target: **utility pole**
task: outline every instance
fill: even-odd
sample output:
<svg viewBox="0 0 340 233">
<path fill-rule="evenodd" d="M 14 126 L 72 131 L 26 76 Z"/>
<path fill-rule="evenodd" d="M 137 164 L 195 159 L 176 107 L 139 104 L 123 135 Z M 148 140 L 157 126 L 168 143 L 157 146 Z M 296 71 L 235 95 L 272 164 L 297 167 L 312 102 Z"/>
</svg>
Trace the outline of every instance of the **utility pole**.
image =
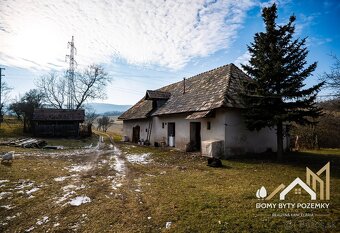
<svg viewBox="0 0 340 233">
<path fill-rule="evenodd" d="M 1 68 L 0 66 L 0 127 L 2 122 L 3 122 L 3 118 L 2 109 L 3 108 L 2 101 L 2 97 L 1 99 L 2 95 L 2 76 L 6 76 L 3 74 L 2 75 L 2 70 L 5 70 L 5 68 Z"/>
<path fill-rule="evenodd" d="M 66 55 L 66 59 L 70 60 L 69 61 L 69 69 L 67 73 L 68 73 L 67 88 L 67 109 L 74 109 L 74 95 L 75 91 L 74 82 L 75 71 L 75 67 L 77 64 L 74 57 L 76 53 L 76 49 L 74 45 L 74 36 L 72 36 L 72 38 L 71 42 L 68 42 L 68 48 L 70 48 L 70 54 L 68 55 Z"/>
</svg>

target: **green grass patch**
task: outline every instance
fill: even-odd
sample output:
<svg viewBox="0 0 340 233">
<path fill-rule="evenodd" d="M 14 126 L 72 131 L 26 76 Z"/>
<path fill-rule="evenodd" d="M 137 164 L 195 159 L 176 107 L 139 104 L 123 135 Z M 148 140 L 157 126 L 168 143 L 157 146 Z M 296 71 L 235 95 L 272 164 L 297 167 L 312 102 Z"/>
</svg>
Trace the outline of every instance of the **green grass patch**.
<svg viewBox="0 0 340 233">
<path fill-rule="evenodd" d="M 333 148 L 335 149 L 329 148 L 322 148 L 318 150 L 302 150 L 302 152 L 304 152 L 318 155 L 322 154 L 323 155 L 340 155 L 340 149 L 338 148 Z"/>
<path fill-rule="evenodd" d="M 0 232 L 23 232 L 33 226 L 37 232 L 69 232 L 73 231 L 86 232 L 283 232 L 338 232 L 340 211 L 340 176 L 339 171 L 340 157 L 334 154 L 294 153 L 287 155 L 285 163 L 280 163 L 270 158 L 248 158 L 223 160 L 223 168 L 213 168 L 206 166 L 206 159 L 196 155 L 173 150 L 140 146 L 124 143 L 115 144 L 122 150 L 121 158 L 132 155 L 149 153 L 150 163 L 142 164 L 125 162 L 126 169 L 124 177 L 116 176 L 118 172 L 114 169 L 115 159 L 112 149 L 90 152 L 86 155 L 78 154 L 73 155 L 71 150 L 69 156 L 61 154 L 54 156 L 55 150 L 51 153 L 44 150 L 31 150 L 33 154 L 25 153 L 13 161 L 11 165 L 0 165 L 0 180 L 10 180 L 0 188 L 0 192 L 11 192 L 12 196 L 0 199 L 0 206 L 7 205 L 16 206 L 8 210 L 0 207 Z M 305 181 L 306 165 L 315 172 L 329 161 L 331 162 L 331 197 L 329 209 L 256 209 L 256 203 L 265 201 L 258 200 L 255 195 L 257 189 L 264 185 L 269 193 L 282 183 L 287 185 L 298 176 Z M 85 195 L 91 198 L 91 202 L 77 207 L 62 203 L 57 205 L 56 200 L 65 194 L 63 190 L 68 184 L 83 188 L 75 190 L 76 195 Z M 72 177 L 75 173 L 66 168 L 73 166 L 82 166 L 86 164 L 94 167 L 81 173 L 75 181 Z M 287 202 L 311 202 L 305 192 L 300 196 L 289 194 Z M 272 214 L 291 214 L 308 213 L 311 217 L 276 217 Z M 112 177 L 121 179 L 122 186 L 117 189 L 112 189 Z M 35 182 L 32 186 L 22 189 L 17 189 L 23 180 Z M 35 198 L 30 198 L 25 192 L 34 187 L 41 188 L 34 193 Z M 37 225 L 37 220 L 48 215 L 49 221 L 41 225 Z M 54 177 L 69 176 L 65 181 L 55 182 Z M 165 228 L 166 222 L 172 222 L 170 229 Z M 272 202 L 280 204 L 277 195 Z M 17 216 L 12 219 L 6 220 L 10 216 Z M 105 143 L 110 141 L 105 137 Z M 24 189 L 24 193 L 17 192 Z M 1 225 L 4 221 L 8 225 Z"/>
<path fill-rule="evenodd" d="M 297 232 L 336 232 L 339 226 L 338 216 L 340 212 L 340 182 L 338 168 L 340 158 L 324 155 L 301 153 L 294 153 L 287 156 L 287 160 L 283 163 L 279 163 L 274 160 L 250 159 L 236 159 L 223 161 L 224 168 L 211 168 L 206 166 L 206 159 L 199 157 L 194 157 L 188 154 L 172 151 L 167 151 L 151 148 L 127 145 L 122 147 L 127 154 L 152 152 L 155 163 L 145 166 L 132 164 L 133 170 L 138 171 L 144 180 L 144 189 L 143 196 L 151 212 L 155 229 L 164 229 L 165 222 L 172 221 L 172 226 L 170 232 Z M 282 183 L 287 185 L 297 177 L 305 180 L 306 165 L 316 171 L 329 161 L 332 163 L 331 194 L 330 209 L 313 210 L 289 209 L 256 209 L 256 203 L 260 201 L 255 196 L 256 190 L 262 186 L 266 187 L 269 193 Z M 290 202 L 311 202 L 304 192 L 300 197 L 289 195 Z M 273 217 L 273 213 L 278 214 L 311 214 L 313 217 Z M 278 196 L 272 202 L 279 203 Z"/>
<path fill-rule="evenodd" d="M 122 136 L 119 134 L 112 132 L 104 132 L 96 130 L 93 130 L 94 133 L 98 135 L 100 135 L 104 137 L 105 142 L 110 143 L 110 141 L 108 137 L 112 137 L 111 138 L 113 141 L 118 143 L 122 141 Z"/>
</svg>

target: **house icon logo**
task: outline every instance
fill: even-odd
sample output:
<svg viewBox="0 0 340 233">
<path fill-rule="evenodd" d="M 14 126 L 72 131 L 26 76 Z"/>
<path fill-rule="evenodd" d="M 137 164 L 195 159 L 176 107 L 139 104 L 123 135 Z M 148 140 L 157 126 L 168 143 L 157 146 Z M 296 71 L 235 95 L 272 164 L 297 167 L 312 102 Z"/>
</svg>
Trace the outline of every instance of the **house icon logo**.
<svg viewBox="0 0 340 233">
<path fill-rule="evenodd" d="M 271 200 L 275 195 L 279 193 L 279 200 L 286 200 L 286 195 L 294 189 L 295 194 L 301 194 L 302 189 L 306 191 L 309 195 L 311 200 L 317 200 L 317 196 L 321 200 L 330 200 L 330 162 L 329 162 L 315 173 L 306 166 L 306 183 L 298 177 L 291 182 L 288 186 L 283 185 L 285 184 L 280 184 L 272 193 L 267 196 L 267 191 L 264 186 L 257 190 L 256 195 L 257 199 Z M 320 176 L 324 174 L 326 179 L 324 181 Z"/>
</svg>

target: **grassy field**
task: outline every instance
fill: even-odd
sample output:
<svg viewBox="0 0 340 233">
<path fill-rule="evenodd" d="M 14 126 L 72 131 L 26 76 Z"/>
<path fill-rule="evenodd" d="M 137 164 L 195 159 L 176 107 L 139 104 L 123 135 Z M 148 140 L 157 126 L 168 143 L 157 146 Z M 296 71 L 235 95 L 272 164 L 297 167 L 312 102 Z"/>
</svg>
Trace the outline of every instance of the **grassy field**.
<svg viewBox="0 0 340 233">
<path fill-rule="evenodd" d="M 25 136 L 25 135 L 23 132 L 23 122 L 14 117 L 7 117 L 7 115 L 4 119 L 4 122 L 1 123 L 0 128 L 0 138 L 16 137 Z"/>
<path fill-rule="evenodd" d="M 114 121 L 114 122 L 107 130 L 107 132 L 112 133 L 116 135 L 122 135 L 123 133 L 123 122 L 122 120 L 118 120 L 118 116 L 110 116 L 110 119 Z M 97 129 L 97 120 L 95 120 L 93 124 L 93 129 Z"/>
<path fill-rule="evenodd" d="M 339 155 L 340 157 L 340 149 L 330 149 L 322 148 L 319 150 L 303 150 L 302 152 L 313 154 L 315 154 L 320 155 L 318 154 L 327 155 Z"/>
<path fill-rule="evenodd" d="M 177 151 L 136 146 L 131 144 L 117 143 L 113 147 L 107 138 L 99 146 L 89 149 L 79 149 L 54 151 L 21 149 L 13 164 L 0 164 L 0 232 L 121 232 L 339 232 L 340 200 L 340 163 L 339 150 L 333 150 L 322 153 L 308 151 L 288 154 L 285 163 L 279 163 L 269 157 L 242 158 L 223 161 L 223 168 L 211 168 L 206 165 L 206 160 L 194 154 L 188 154 Z M 265 186 L 270 194 L 280 183 L 288 184 L 297 177 L 305 180 L 306 165 L 315 172 L 329 161 L 331 162 L 331 197 L 329 209 L 256 209 L 256 203 L 263 202 L 256 198 L 255 193 L 261 186 Z M 304 193 L 299 197 L 289 194 L 289 202 L 311 202 Z M 299 214 L 299 216 L 281 216 L 283 214 Z M 74 206 L 77 201 L 82 200 L 81 206 Z M 279 203 L 277 196 L 272 202 Z M 118 139 L 116 134 L 111 135 Z M 1 150 L 6 151 L 8 147 Z"/>
<path fill-rule="evenodd" d="M 98 136 L 94 135 L 92 137 L 79 139 L 74 139 L 56 138 L 51 138 L 43 139 L 47 141 L 48 145 L 54 146 L 58 146 L 60 145 L 65 147 L 66 148 L 71 149 L 75 149 L 85 147 L 95 146 L 97 144 L 98 140 Z"/>
</svg>

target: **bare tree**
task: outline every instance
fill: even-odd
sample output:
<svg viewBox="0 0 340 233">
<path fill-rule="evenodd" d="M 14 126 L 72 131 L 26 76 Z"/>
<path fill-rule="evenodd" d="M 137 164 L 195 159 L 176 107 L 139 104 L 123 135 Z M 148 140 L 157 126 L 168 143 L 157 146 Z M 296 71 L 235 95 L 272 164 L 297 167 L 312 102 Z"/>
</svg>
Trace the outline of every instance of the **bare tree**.
<svg viewBox="0 0 340 233">
<path fill-rule="evenodd" d="M 105 86 L 111 82 L 111 78 L 104 70 L 104 68 L 98 65 L 91 65 L 82 73 L 75 79 L 74 83 L 75 89 L 75 93 L 74 98 L 75 96 L 76 109 L 81 108 L 85 102 L 89 100 L 100 99 L 105 99 L 106 97 Z"/>
<path fill-rule="evenodd" d="M 110 126 L 114 123 L 114 120 L 111 120 L 110 117 L 106 116 L 103 116 L 97 119 L 97 125 L 98 123 L 97 129 L 101 129 L 102 131 L 106 132 Z"/>
<path fill-rule="evenodd" d="M 65 77 L 59 75 L 55 72 L 52 72 L 48 74 L 41 77 L 36 83 L 41 92 L 44 93 L 44 101 L 55 108 L 62 109 L 65 103 L 66 97 L 66 81 Z"/>
<path fill-rule="evenodd" d="M 0 128 L 2 123 L 4 119 L 4 107 L 5 105 L 3 104 L 8 102 L 8 100 L 9 94 L 12 89 L 13 88 L 9 87 L 7 83 L 0 79 Z"/>
<path fill-rule="evenodd" d="M 105 99 L 106 97 L 105 88 L 107 84 L 111 82 L 111 78 L 104 70 L 104 68 L 98 65 L 91 65 L 82 72 L 76 74 L 73 85 L 74 85 L 74 90 L 73 96 L 75 104 L 75 109 L 83 108 L 86 101 L 97 99 Z M 65 107 L 67 96 L 67 73 L 61 76 L 54 72 L 47 75 L 43 76 L 37 81 L 37 85 L 42 92 L 44 93 L 45 97 L 45 102 L 51 105 L 56 108 L 61 108 Z"/>
<path fill-rule="evenodd" d="M 340 96 L 340 60 L 336 55 L 332 55 L 333 59 L 334 59 L 334 63 L 331 67 L 331 69 L 330 73 L 324 73 L 324 74 L 321 78 L 322 81 L 325 81 L 326 85 L 326 88 L 328 88 L 332 90 L 335 96 L 339 98 Z"/>
<path fill-rule="evenodd" d="M 83 128 L 83 132 L 85 135 L 86 136 L 91 136 L 92 134 L 92 126 L 94 122 L 98 116 L 96 113 L 95 109 L 90 106 L 86 105 L 84 106 L 85 110 L 85 121 L 83 125 L 83 127 L 87 127 L 85 128 L 87 129 Z"/>
<path fill-rule="evenodd" d="M 92 125 L 98 116 L 98 114 L 96 112 L 94 108 L 86 106 L 85 109 L 86 110 L 85 113 L 85 123 L 89 125 Z"/>
<path fill-rule="evenodd" d="M 0 114 L 1 116 L 4 112 L 4 103 L 7 103 L 9 100 L 9 94 L 10 92 L 13 88 L 10 87 L 6 82 L 2 80 L 0 86 L 1 84 L 1 96 L 0 100 L 1 98 L 0 109 Z"/>
<path fill-rule="evenodd" d="M 32 89 L 25 93 L 25 94 L 21 99 L 14 102 L 10 104 L 9 109 L 11 111 L 16 114 L 18 118 L 23 119 L 24 125 L 24 132 L 31 132 L 32 128 L 32 122 L 34 109 L 42 107 L 43 105 L 44 94 L 42 93 L 37 89 Z"/>
</svg>

